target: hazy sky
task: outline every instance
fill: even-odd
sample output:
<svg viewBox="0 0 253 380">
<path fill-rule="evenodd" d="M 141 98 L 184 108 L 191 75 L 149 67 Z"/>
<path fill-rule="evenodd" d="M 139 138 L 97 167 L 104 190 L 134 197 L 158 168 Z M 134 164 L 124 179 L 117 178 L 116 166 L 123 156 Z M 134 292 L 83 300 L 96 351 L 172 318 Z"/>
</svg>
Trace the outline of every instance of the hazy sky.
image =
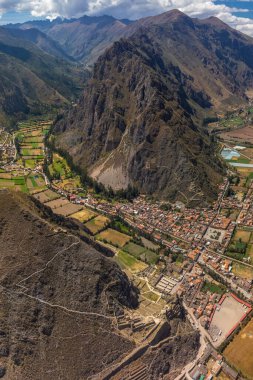
<svg viewBox="0 0 253 380">
<path fill-rule="evenodd" d="M 52 19 L 58 16 L 67 18 L 74 17 L 78 17 L 84 14 L 95 15 L 109 14 L 119 18 L 126 18 L 135 19 L 146 16 L 161 13 L 172 9 L 177 8 L 191 16 L 196 17 L 207 17 L 212 15 L 216 16 L 241 31 L 253 35 L 253 0 L 239 0 L 235 1 L 231 0 L 133 0 L 0 0 L 0 16 L 1 14 L 0 24 L 20 22 L 35 18 L 48 18 Z"/>
</svg>

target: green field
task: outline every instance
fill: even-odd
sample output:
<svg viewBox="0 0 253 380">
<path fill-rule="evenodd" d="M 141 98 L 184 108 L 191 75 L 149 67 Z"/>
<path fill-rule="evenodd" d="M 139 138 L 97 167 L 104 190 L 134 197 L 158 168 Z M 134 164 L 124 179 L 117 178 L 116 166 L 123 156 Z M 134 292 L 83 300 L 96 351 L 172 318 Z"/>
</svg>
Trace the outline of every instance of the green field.
<svg viewBox="0 0 253 380">
<path fill-rule="evenodd" d="M 220 284 L 213 283 L 211 282 L 205 281 L 201 289 L 201 291 L 205 293 L 209 292 L 212 293 L 219 294 L 223 295 L 226 291 L 226 287 L 224 285 Z"/>
<path fill-rule="evenodd" d="M 149 264 L 156 264 L 158 260 L 158 255 L 152 251 L 147 249 L 146 248 L 131 242 L 125 245 L 124 250 L 124 251 L 130 254 L 136 258 L 145 262 Z"/>
<path fill-rule="evenodd" d="M 136 259 L 132 256 L 125 252 L 121 251 L 120 251 L 117 256 L 114 257 L 114 259 L 119 265 L 122 269 L 128 269 L 134 272 L 138 272 L 143 270 L 148 267 L 147 266 L 147 265 L 140 261 Z"/>
</svg>

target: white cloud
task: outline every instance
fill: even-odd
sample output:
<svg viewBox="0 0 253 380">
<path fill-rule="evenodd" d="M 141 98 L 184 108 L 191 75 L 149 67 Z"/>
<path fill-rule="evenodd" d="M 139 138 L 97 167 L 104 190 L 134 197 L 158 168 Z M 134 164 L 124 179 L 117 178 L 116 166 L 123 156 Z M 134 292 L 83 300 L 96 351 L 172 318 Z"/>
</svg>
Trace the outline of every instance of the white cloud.
<svg viewBox="0 0 253 380">
<path fill-rule="evenodd" d="M 253 19 L 233 16 L 233 13 L 239 10 L 241 12 L 247 12 L 247 10 L 234 8 L 229 6 L 229 1 L 224 0 L 224 4 L 218 4 L 213 0 L 0 0 L 0 14 L 9 11 L 15 10 L 19 12 L 28 11 L 34 16 L 45 17 L 52 19 L 58 16 L 65 17 L 77 17 L 84 14 L 94 15 L 109 14 L 116 17 L 136 19 L 142 17 L 160 13 L 177 8 L 193 17 L 200 17 L 217 16 L 237 29 L 243 32 L 253 35 Z"/>
</svg>

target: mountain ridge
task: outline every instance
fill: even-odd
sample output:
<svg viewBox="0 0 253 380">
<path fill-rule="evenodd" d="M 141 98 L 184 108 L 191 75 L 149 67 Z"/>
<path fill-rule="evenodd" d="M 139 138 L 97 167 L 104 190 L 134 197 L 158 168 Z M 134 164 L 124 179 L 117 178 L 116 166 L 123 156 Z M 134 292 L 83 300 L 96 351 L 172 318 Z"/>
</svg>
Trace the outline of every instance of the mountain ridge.
<svg viewBox="0 0 253 380">
<path fill-rule="evenodd" d="M 253 87 L 253 66 L 250 58 L 253 51 L 253 41 L 229 27 L 224 28 L 223 22 L 218 29 L 216 23 L 193 19 L 179 12 L 174 11 L 143 20 L 135 33 L 114 43 L 98 60 L 95 64 L 92 78 L 76 108 L 68 113 L 55 127 L 57 147 L 68 151 L 79 166 L 99 182 L 116 190 L 130 185 L 135 186 L 143 193 L 169 199 L 187 200 L 194 198 L 211 201 L 217 194 L 217 186 L 224 173 L 221 161 L 216 153 L 216 146 L 201 125 L 204 116 L 231 105 L 247 101 L 246 92 L 248 88 Z"/>
</svg>

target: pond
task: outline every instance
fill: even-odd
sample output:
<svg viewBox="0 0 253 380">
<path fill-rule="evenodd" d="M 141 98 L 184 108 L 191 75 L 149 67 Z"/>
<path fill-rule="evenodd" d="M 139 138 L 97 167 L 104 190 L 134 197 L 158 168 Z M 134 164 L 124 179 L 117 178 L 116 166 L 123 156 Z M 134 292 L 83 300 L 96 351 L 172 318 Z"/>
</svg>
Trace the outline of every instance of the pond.
<svg viewBox="0 0 253 380">
<path fill-rule="evenodd" d="M 232 160 L 234 156 L 235 157 L 240 157 L 240 153 L 237 151 L 233 149 L 229 148 L 224 148 L 221 153 L 222 157 L 226 160 Z"/>
</svg>

